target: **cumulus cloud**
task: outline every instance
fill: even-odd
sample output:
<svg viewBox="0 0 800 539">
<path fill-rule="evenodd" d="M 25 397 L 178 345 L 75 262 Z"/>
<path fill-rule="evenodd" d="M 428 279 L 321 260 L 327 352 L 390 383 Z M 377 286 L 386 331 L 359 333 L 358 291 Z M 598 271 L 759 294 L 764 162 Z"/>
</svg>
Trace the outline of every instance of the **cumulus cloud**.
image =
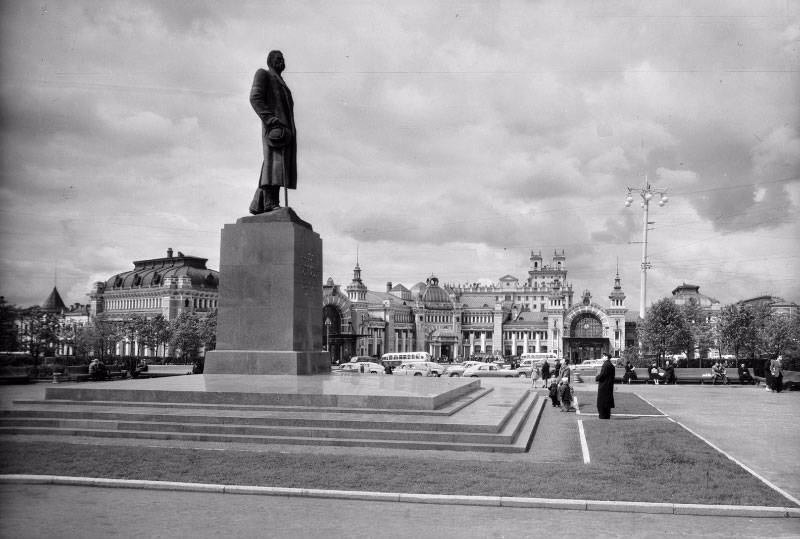
<svg viewBox="0 0 800 539">
<path fill-rule="evenodd" d="M 296 102 L 300 180 L 289 204 L 323 236 L 326 277 L 348 281 L 358 247 L 368 284 L 381 289 L 387 280 L 413 285 L 435 271 L 443 281 L 495 280 L 508 272 L 524 278 L 530 250 L 566 249 L 572 282 L 601 298 L 613 282 L 617 261 L 630 298 L 637 298 L 640 248 L 641 215 L 639 206 L 622 207 L 627 188 L 650 182 L 670 189 L 670 204 L 653 210 L 652 284 L 666 294 L 680 281 L 696 282 L 725 300 L 741 299 L 765 273 L 756 265 L 729 261 L 762 259 L 765 249 L 796 251 L 800 156 L 796 67 L 799 19 L 780 2 L 730 4 L 554 2 L 481 4 L 472 2 L 321 4 L 314 2 L 228 4 L 215 2 L 115 2 L 0 3 L 0 145 L 0 239 L 6 256 L 0 265 L 7 298 L 23 304 L 40 302 L 52 288 L 54 263 L 60 263 L 59 283 L 71 296 L 100 278 L 128 269 L 132 260 L 158 256 L 169 246 L 218 264 L 219 228 L 246 213 L 261 162 L 260 125 L 247 100 L 252 77 L 270 49 L 282 49 L 288 62 L 285 77 Z M 789 272 L 769 276 L 769 292 L 800 300 L 800 284 Z M 709 260 L 708 265 L 675 262 L 677 254 Z M 711 263 L 726 267 L 725 283 L 716 282 Z M 759 233 L 779 238 L 766 245 Z"/>
</svg>

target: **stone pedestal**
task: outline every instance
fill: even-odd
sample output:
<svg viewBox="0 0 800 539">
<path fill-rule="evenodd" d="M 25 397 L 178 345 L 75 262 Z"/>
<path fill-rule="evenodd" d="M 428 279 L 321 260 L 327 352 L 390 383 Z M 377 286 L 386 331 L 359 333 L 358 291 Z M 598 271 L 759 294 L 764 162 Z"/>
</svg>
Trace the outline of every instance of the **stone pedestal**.
<svg viewBox="0 0 800 539">
<path fill-rule="evenodd" d="M 322 240 L 309 224 L 303 221 L 289 208 L 282 208 L 268 213 L 240 218 L 235 224 L 226 224 L 222 230 L 217 335 L 217 349 L 207 353 L 204 372 L 208 374 L 303 375 L 330 372 L 330 360 L 327 352 L 322 351 Z"/>
</svg>

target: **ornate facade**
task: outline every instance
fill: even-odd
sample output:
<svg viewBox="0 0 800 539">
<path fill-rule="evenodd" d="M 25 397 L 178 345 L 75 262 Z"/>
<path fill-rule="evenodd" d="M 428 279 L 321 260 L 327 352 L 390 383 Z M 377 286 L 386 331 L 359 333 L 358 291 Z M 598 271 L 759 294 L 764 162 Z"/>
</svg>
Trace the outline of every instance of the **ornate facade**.
<svg viewBox="0 0 800 539">
<path fill-rule="evenodd" d="M 175 257 L 170 247 L 165 257 L 136 261 L 132 270 L 117 274 L 104 281 L 95 282 L 90 294 L 89 313 L 92 318 L 101 315 L 110 320 L 121 320 L 133 314 L 151 317 L 161 314 L 168 322 L 184 312 L 208 313 L 217 308 L 219 275 L 217 271 L 206 268 L 207 259 L 185 255 L 179 251 Z M 137 343 L 126 340 L 118 343 L 116 353 L 120 355 L 153 355 L 153 351 L 140 349 Z"/>
<path fill-rule="evenodd" d="M 387 352 L 428 351 L 435 358 L 483 355 L 517 355 L 527 352 L 550 352 L 578 361 L 597 358 L 605 350 L 617 357 L 631 343 L 626 337 L 626 299 L 618 274 L 605 306 L 594 302 L 589 291 L 584 291 L 580 302 L 575 303 L 572 285 L 567 280 L 566 258 L 563 251 L 554 253 L 550 264 L 545 264 L 540 253 L 531 253 L 527 277 L 522 281 L 511 275 L 502 276 L 496 284 L 443 284 L 433 275 L 409 289 L 389 282 L 383 292 L 372 292 L 362 283 L 360 266 L 356 264 L 352 281 L 344 290 L 330 278 L 323 287 L 323 322 L 325 330 L 324 343 L 334 361 L 346 360 L 349 355 L 380 355 Z"/>
</svg>

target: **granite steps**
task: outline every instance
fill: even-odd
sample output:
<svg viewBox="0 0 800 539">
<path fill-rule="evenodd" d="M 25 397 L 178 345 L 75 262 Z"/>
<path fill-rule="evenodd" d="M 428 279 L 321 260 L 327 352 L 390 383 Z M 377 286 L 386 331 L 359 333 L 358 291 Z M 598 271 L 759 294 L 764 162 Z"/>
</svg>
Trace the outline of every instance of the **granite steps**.
<svg viewBox="0 0 800 539">
<path fill-rule="evenodd" d="M 449 404 L 449 411 L 387 410 L 311 409 L 257 406 L 197 405 L 165 406 L 161 403 L 106 403 L 86 401 L 15 401 L 15 409 L 0 411 L 0 435 L 37 435 L 161 439 L 268 444 L 324 445 L 495 452 L 523 452 L 529 449 L 545 400 L 528 390 L 514 396 L 493 394 L 492 390 L 478 389 L 471 398 L 463 397 Z"/>
</svg>

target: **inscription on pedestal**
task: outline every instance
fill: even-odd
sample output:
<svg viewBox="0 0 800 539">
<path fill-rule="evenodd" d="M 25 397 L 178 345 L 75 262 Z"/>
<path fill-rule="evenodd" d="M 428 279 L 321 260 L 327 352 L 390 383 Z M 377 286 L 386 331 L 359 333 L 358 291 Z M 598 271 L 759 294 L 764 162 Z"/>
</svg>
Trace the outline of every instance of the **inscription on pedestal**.
<svg viewBox="0 0 800 539">
<path fill-rule="evenodd" d="M 319 291 L 321 284 L 317 263 L 317 258 L 314 253 L 310 251 L 300 257 L 300 286 L 305 296 L 308 297 L 312 294 Z"/>
</svg>

